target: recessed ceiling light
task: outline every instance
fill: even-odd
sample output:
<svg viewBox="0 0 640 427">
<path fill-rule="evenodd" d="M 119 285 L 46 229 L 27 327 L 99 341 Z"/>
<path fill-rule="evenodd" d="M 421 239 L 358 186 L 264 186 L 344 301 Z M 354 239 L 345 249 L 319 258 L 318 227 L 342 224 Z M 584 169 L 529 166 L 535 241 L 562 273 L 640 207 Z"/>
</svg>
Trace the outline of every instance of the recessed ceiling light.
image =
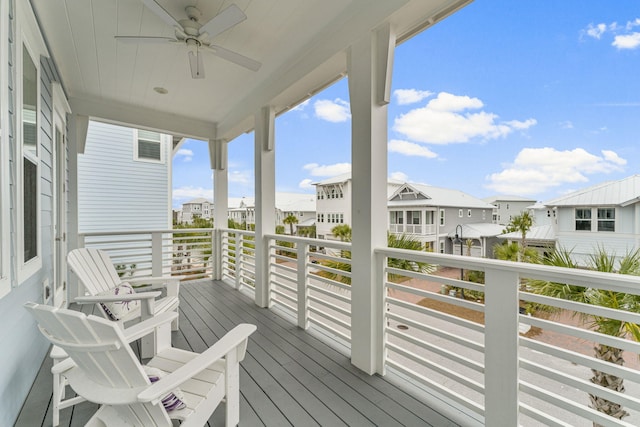
<svg viewBox="0 0 640 427">
<path fill-rule="evenodd" d="M 158 93 L 163 95 L 168 93 L 168 90 L 162 87 L 154 87 L 153 90 Z"/>
</svg>

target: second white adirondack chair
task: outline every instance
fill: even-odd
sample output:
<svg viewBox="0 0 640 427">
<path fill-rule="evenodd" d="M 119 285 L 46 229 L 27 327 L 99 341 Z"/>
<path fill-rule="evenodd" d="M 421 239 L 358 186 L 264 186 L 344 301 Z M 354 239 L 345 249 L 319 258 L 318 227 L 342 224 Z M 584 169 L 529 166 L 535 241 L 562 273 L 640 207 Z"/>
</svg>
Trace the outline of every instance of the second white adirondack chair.
<svg viewBox="0 0 640 427">
<path fill-rule="evenodd" d="M 170 311 L 178 312 L 179 300 L 179 287 L 182 276 L 172 276 L 133 278 L 127 278 L 126 282 L 131 285 L 142 284 L 149 284 L 151 290 L 160 287 L 166 287 L 166 296 L 158 299 L 143 295 L 149 292 L 138 292 L 132 296 L 106 296 L 102 294 L 119 286 L 123 283 L 111 259 L 107 253 L 101 250 L 93 248 L 80 248 L 70 251 L 67 257 L 67 261 L 70 268 L 83 285 L 89 295 L 77 297 L 73 300 L 79 304 L 96 303 L 105 318 L 109 319 L 110 317 L 101 303 L 121 301 L 141 301 L 140 306 L 118 321 L 122 324 L 141 317 L 145 318 L 153 315 Z M 177 317 L 172 324 L 172 330 L 177 331 L 179 326 Z"/>
<path fill-rule="evenodd" d="M 226 406 L 226 425 L 233 426 L 239 424 L 239 364 L 244 357 L 249 335 L 256 330 L 256 325 L 242 324 L 233 329 L 207 350 L 200 354 L 174 348 L 159 349 L 158 355 L 146 365 L 163 371 L 168 374 L 152 383 L 149 376 L 132 351 L 122 330 L 113 322 L 78 312 L 29 302 L 24 306 L 34 315 L 43 334 L 55 345 L 60 347 L 69 355 L 69 359 L 55 365 L 54 369 L 63 374 L 77 393 L 87 400 L 102 405 L 86 426 L 172 426 L 171 419 L 182 420 L 181 427 L 203 426 L 215 409 L 224 399 Z M 163 404 L 169 393 L 176 393 L 177 386 L 183 392 L 185 408 L 168 411 Z"/>
</svg>

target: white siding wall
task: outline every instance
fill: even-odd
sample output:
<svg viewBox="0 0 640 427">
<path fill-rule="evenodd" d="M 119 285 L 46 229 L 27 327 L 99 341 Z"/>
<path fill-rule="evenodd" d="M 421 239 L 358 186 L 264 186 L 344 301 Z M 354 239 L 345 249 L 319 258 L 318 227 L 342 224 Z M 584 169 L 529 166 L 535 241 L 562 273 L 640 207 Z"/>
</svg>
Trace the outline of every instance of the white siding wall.
<svg viewBox="0 0 640 427">
<path fill-rule="evenodd" d="M 17 275 L 14 269 L 10 268 L 12 290 L 0 300 L 0 319 L 5 326 L 0 333 L 0 340 L 3 346 L 0 357 L 0 427 L 13 425 L 25 398 L 38 371 L 49 345 L 37 328 L 35 321 L 23 307 L 26 301 L 43 302 L 43 281 L 47 280 L 53 284 L 52 229 L 52 156 L 53 148 L 51 136 L 52 80 L 57 78 L 55 70 L 48 58 L 35 53 L 33 59 L 40 68 L 40 97 L 41 111 L 39 117 L 39 138 L 42 174 L 40 183 L 41 235 L 39 254 L 42 258 L 42 267 L 21 283 L 17 283 Z M 10 254 L 2 254 L 11 258 L 11 267 L 15 266 L 16 261 L 17 223 L 17 191 L 16 162 L 22 160 L 18 158 L 16 135 L 16 107 L 19 103 L 14 82 L 21 77 L 16 66 L 16 50 L 21 48 L 16 28 L 16 19 L 21 19 L 20 24 L 23 30 L 36 20 L 24 18 L 31 14 L 26 2 L 10 0 L 8 4 L 9 8 L 9 16 L 3 18 L 1 29 L 10 33 L 9 45 L 0 47 L 9 51 L 9 88 L 3 88 L 4 97 L 2 108 L 9 109 L 10 177 L 10 212 L 11 234 Z M 36 40 L 30 40 L 34 45 Z"/>
<path fill-rule="evenodd" d="M 171 216 L 170 169 L 171 157 L 169 138 L 163 138 L 163 153 L 164 159 L 162 163 L 139 161 L 134 160 L 134 129 L 115 125 L 91 121 L 89 125 L 85 153 L 78 157 L 78 184 L 79 232 L 163 229 L 171 227 Z"/>
<path fill-rule="evenodd" d="M 616 217 L 615 232 L 597 232 L 597 219 L 593 218 L 592 231 L 575 231 L 575 211 L 573 207 L 558 208 L 558 238 L 557 243 L 560 247 L 571 250 L 575 261 L 583 265 L 588 262 L 589 255 L 595 252 L 599 246 L 606 248 L 608 252 L 621 256 L 637 248 L 635 229 L 635 205 L 624 207 L 616 207 Z"/>
</svg>

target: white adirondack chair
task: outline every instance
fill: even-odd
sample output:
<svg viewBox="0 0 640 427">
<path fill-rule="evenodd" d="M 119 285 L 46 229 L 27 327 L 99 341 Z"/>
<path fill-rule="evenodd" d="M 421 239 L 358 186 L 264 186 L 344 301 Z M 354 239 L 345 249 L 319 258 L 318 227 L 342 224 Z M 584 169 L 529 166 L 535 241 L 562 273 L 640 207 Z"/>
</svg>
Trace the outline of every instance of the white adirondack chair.
<svg viewBox="0 0 640 427">
<path fill-rule="evenodd" d="M 68 354 L 60 347 L 54 345 L 50 352 L 50 356 L 53 360 L 54 366 L 52 369 L 53 379 L 52 410 L 52 425 L 55 427 L 59 425 L 60 415 L 61 410 L 83 402 L 86 400 L 81 396 L 66 397 L 66 393 L 69 383 L 63 372 L 55 366 L 68 358 Z M 165 335 L 170 337 L 170 324 L 179 314 L 175 312 L 169 312 L 154 316 L 146 320 L 124 329 L 123 333 L 127 342 L 132 342 L 151 334 L 158 335 Z M 167 340 L 158 341 L 166 343 L 165 348 L 170 346 L 170 338 Z"/>
<path fill-rule="evenodd" d="M 160 349 L 157 355 L 146 365 L 165 371 L 167 375 L 152 383 L 131 349 L 123 332 L 116 324 L 107 320 L 70 310 L 32 303 L 28 303 L 24 306 L 34 315 L 43 334 L 55 345 L 60 347 L 69 355 L 69 359 L 55 365 L 53 369 L 63 374 L 77 393 L 87 400 L 101 405 L 97 412 L 88 422 L 86 426 L 172 426 L 171 419 L 181 420 L 181 427 L 200 426 L 205 424 L 215 409 L 224 398 L 226 405 L 226 425 L 233 426 L 239 424 L 239 364 L 244 357 L 249 335 L 256 330 L 256 325 L 242 324 L 233 329 L 207 350 L 200 354 L 169 347 Z M 174 391 L 178 386 L 184 394 L 186 407 L 168 412 L 162 402 L 166 395 Z"/>
<path fill-rule="evenodd" d="M 151 298 L 148 292 L 139 292 L 131 296 L 106 296 L 100 294 L 115 288 L 123 283 L 108 254 L 102 250 L 91 248 L 80 248 L 70 251 L 67 257 L 68 265 L 82 283 L 89 295 L 76 297 L 74 301 L 81 304 L 95 303 L 105 318 L 110 318 L 100 303 L 128 300 L 139 300 L 142 304 L 137 308 L 118 321 L 122 324 L 135 319 L 143 318 L 170 311 L 178 312 L 179 300 L 178 296 L 180 281 L 185 276 L 170 276 L 135 278 L 127 278 L 126 282 L 134 286 L 138 284 L 149 284 L 151 290 L 160 287 L 166 287 L 166 297 L 155 299 L 159 294 L 153 293 L 155 297 Z M 177 331 L 179 327 L 177 318 L 172 324 L 172 330 Z"/>
</svg>

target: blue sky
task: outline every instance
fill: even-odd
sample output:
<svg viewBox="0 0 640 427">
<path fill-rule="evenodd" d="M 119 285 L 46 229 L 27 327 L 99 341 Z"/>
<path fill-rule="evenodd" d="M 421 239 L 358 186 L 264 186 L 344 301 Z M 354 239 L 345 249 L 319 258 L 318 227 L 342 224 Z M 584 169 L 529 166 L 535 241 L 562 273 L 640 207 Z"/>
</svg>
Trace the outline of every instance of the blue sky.
<svg viewBox="0 0 640 427">
<path fill-rule="evenodd" d="M 614 180 L 638 173 L 640 158 L 640 4 L 637 0 L 476 0 L 464 9 L 396 48 L 391 103 L 389 107 L 389 176 L 400 180 L 458 189 L 480 198 L 501 194 L 520 195 L 543 201 L 607 180 Z M 314 193 L 312 183 L 351 170 L 349 102 L 347 80 L 342 80 L 276 120 L 276 191 Z M 195 197 L 214 197 L 206 143 L 187 140 L 173 160 L 173 186 L 174 208 Z M 254 196 L 253 134 L 246 134 L 229 143 L 229 197 Z"/>
</svg>

